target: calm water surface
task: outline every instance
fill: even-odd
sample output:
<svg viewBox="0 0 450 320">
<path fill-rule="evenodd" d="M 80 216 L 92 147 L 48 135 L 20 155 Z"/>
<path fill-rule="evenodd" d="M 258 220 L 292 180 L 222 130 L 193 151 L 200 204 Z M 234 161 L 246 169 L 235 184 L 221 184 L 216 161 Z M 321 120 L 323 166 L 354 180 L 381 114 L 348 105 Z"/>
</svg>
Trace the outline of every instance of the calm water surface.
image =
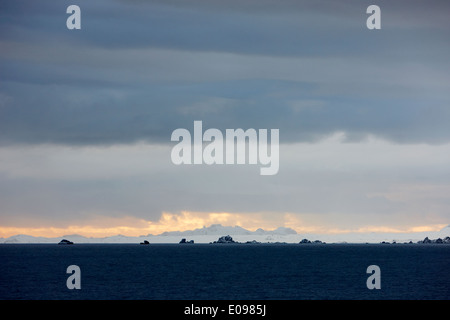
<svg viewBox="0 0 450 320">
<path fill-rule="evenodd" d="M 0 248 L 0 299 L 189 299 L 289 299 L 450 299 L 450 245 L 350 245 L 338 244 L 316 245 L 280 244 L 239 245 L 179 244 L 153 244 L 146 246 L 130 244 L 77 244 L 70 246 L 61 246 L 54 244 L 2 244 Z M 69 265 L 78 265 L 81 270 L 81 290 L 69 290 L 65 283 L 70 275 L 65 272 Z M 365 272 L 369 265 L 378 265 L 381 270 L 381 290 L 369 290 L 365 283 L 370 275 Z"/>
</svg>

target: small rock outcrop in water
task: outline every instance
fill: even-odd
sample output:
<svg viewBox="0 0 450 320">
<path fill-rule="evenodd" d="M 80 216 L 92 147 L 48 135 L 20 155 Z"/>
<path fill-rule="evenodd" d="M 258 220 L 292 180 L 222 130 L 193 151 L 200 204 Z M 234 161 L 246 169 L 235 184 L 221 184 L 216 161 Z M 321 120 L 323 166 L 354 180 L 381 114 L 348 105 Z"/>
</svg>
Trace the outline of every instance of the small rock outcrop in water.
<svg viewBox="0 0 450 320">
<path fill-rule="evenodd" d="M 180 242 L 178 243 L 183 244 L 193 244 L 194 242 L 194 240 L 191 240 L 187 241 L 186 238 L 182 238 Z"/>
<path fill-rule="evenodd" d="M 420 244 L 450 244 L 450 237 L 448 236 L 443 239 L 440 238 L 432 240 L 427 237 L 423 238 L 425 239 L 417 242 Z"/>
<path fill-rule="evenodd" d="M 65 239 L 63 239 L 57 244 L 62 245 L 70 245 L 74 244 L 73 242 Z"/>
<path fill-rule="evenodd" d="M 323 242 L 319 240 L 317 240 L 311 241 L 307 239 L 303 239 L 298 243 L 301 244 L 325 244 L 325 242 Z"/>
<path fill-rule="evenodd" d="M 144 245 L 149 245 L 150 244 L 149 241 L 145 240 L 139 244 Z"/>
<path fill-rule="evenodd" d="M 214 243 L 236 243 L 232 238 L 232 237 L 228 235 L 226 236 L 221 236 L 217 241 L 211 242 Z"/>
</svg>

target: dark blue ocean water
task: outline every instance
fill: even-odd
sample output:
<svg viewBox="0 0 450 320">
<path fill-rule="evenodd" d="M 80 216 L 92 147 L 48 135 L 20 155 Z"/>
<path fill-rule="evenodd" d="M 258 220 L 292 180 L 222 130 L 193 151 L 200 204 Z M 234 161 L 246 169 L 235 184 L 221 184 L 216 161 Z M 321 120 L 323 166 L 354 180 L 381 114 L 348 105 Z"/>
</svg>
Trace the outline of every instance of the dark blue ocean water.
<svg viewBox="0 0 450 320">
<path fill-rule="evenodd" d="M 229 299 L 233 300 L 256 299 L 433 299 L 450 299 L 450 245 L 345 245 L 341 244 L 313 245 L 284 244 L 234 245 L 221 245 L 199 244 L 189 245 L 167 244 L 153 244 L 146 246 L 130 244 L 77 244 L 70 246 L 43 244 L 23 245 L 0 245 L 0 299 L 156 299 L 160 300 L 183 299 Z M 78 265 L 81 270 L 81 290 L 69 290 L 65 283 L 70 275 L 65 272 L 69 265 Z M 381 289 L 369 290 L 365 283 L 370 275 L 365 272 L 369 265 L 379 265 L 381 272 Z"/>
</svg>

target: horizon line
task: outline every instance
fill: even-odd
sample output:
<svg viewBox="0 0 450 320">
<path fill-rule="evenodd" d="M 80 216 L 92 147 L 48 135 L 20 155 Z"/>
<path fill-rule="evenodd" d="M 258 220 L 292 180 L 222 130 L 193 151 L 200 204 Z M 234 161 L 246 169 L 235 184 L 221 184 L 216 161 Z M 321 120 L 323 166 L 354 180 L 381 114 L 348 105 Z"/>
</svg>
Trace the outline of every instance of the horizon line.
<svg viewBox="0 0 450 320">
<path fill-rule="evenodd" d="M 404 230 L 386 227 L 362 227 L 355 229 L 332 229 L 333 231 L 324 232 L 304 231 L 300 232 L 294 228 L 282 226 L 272 229 L 265 229 L 261 227 L 251 230 L 239 225 L 223 225 L 219 223 L 214 223 L 210 225 L 192 229 L 164 231 L 160 233 L 154 234 L 150 233 L 137 235 L 129 235 L 121 233 L 111 233 L 107 235 L 83 234 L 83 232 L 67 233 L 62 232 L 57 235 L 55 234 L 32 234 L 24 232 L 22 233 L 15 233 L 8 235 L 4 235 L 0 236 L 0 239 L 6 239 L 22 235 L 37 238 L 58 238 L 72 236 L 76 236 L 94 239 L 101 239 L 120 236 L 131 238 L 138 238 L 156 236 L 171 236 L 170 233 L 176 233 L 193 232 L 197 230 L 207 229 L 216 226 L 224 228 L 240 228 L 253 234 L 260 230 L 270 233 L 282 228 L 291 230 L 295 232 L 295 235 L 321 235 L 326 236 L 350 234 L 416 234 L 428 232 L 438 232 L 442 231 L 446 228 L 450 228 L 450 224 L 440 224 L 432 226 L 424 226 L 414 227 Z M 31 228 L 0 227 L 0 234 L 4 233 L 3 229 L 34 229 Z M 57 229 L 70 229 L 68 228 L 57 228 L 49 227 L 53 232 Z M 46 229 L 44 228 L 34 228 L 39 230 Z M 179 237 L 183 235 L 175 235 Z M 170 235 L 165 235 L 166 232 Z"/>
</svg>

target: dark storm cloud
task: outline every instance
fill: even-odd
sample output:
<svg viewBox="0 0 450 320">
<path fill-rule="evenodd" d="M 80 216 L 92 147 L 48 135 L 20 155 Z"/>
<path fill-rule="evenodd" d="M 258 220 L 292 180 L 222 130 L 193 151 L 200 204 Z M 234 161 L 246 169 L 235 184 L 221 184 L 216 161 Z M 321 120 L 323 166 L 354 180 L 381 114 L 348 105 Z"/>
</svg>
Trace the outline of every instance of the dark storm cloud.
<svg viewBox="0 0 450 320">
<path fill-rule="evenodd" d="M 382 9 L 382 31 L 369 31 L 365 26 L 365 8 L 372 3 L 360 1 L 170 1 L 77 1 L 82 10 L 82 30 L 70 31 L 65 28 L 67 1 L 3 1 L 0 5 L 1 50 L 0 61 L 0 144 L 28 143 L 89 144 L 127 143 L 142 140 L 167 143 L 173 130 L 180 127 L 191 128 L 193 120 L 203 120 L 205 126 L 221 128 L 281 128 L 281 142 L 313 141 L 337 131 L 345 131 L 350 139 L 359 140 L 372 133 L 397 142 L 441 143 L 450 141 L 449 82 L 449 26 L 444 14 L 449 8 L 449 2 L 381 1 L 377 3 Z"/>
</svg>

